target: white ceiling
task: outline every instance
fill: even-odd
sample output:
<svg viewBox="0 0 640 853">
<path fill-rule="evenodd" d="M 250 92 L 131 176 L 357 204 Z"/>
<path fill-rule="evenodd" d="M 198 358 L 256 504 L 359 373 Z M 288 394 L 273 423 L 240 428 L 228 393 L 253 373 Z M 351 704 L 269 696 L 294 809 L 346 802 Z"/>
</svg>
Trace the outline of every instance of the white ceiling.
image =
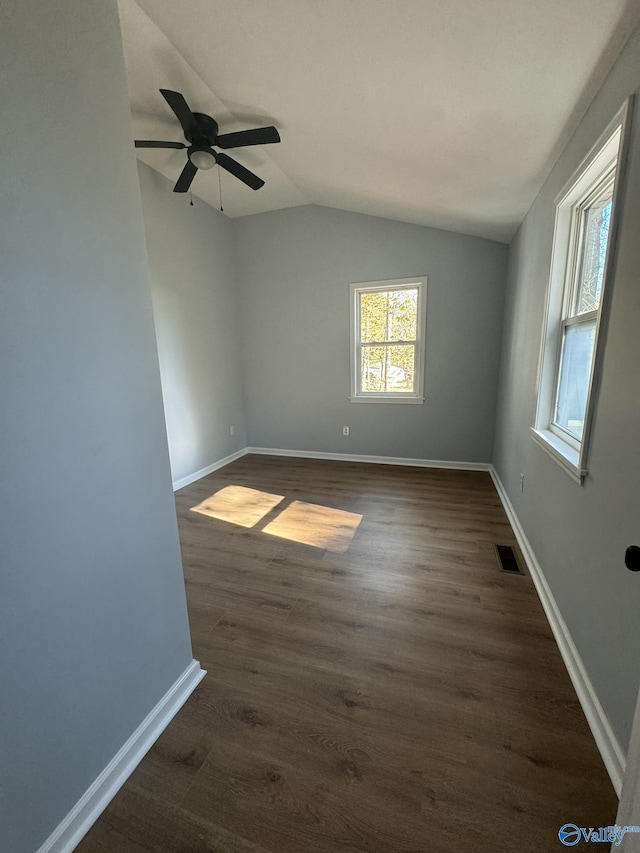
<svg viewBox="0 0 640 853">
<path fill-rule="evenodd" d="M 526 213 L 550 169 L 634 26 L 640 21 L 640 0 L 183 0 L 119 0 L 135 138 L 183 141 L 181 128 L 158 90 L 164 87 L 182 92 L 193 110 L 215 116 L 222 132 L 275 123 L 282 137 L 281 144 L 228 151 L 267 183 L 255 192 L 221 169 L 222 199 L 225 213 L 231 217 L 311 203 L 508 241 Z M 175 182 L 185 162 L 185 151 L 137 150 L 140 159 Z M 195 175 L 192 194 L 219 208 L 218 168 Z"/>
</svg>

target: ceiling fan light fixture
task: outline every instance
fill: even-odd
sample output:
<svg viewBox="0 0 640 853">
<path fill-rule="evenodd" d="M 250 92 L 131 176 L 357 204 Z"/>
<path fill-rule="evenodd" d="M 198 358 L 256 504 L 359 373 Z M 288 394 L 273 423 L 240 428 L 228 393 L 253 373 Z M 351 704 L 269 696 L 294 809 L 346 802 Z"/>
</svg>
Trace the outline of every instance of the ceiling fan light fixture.
<svg viewBox="0 0 640 853">
<path fill-rule="evenodd" d="M 192 150 L 189 154 L 189 158 L 193 165 L 200 170 L 207 170 L 216 165 L 216 158 L 214 152 L 207 148 L 205 149 L 198 149 Z"/>
</svg>

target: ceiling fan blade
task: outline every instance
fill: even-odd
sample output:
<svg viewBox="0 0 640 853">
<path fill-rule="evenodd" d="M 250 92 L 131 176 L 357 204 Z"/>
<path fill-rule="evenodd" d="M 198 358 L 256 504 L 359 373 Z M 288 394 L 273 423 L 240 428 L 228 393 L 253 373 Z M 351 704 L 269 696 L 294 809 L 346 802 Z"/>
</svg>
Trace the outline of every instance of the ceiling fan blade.
<svg viewBox="0 0 640 853">
<path fill-rule="evenodd" d="M 182 94 L 171 90 L 161 89 L 159 90 L 180 122 L 187 140 L 200 135 L 200 129 L 194 115 Z"/>
<path fill-rule="evenodd" d="M 190 185 L 198 170 L 196 166 L 189 160 L 188 160 L 175 185 L 173 192 L 182 193 L 186 193 L 189 189 Z"/>
<path fill-rule="evenodd" d="M 155 148 L 178 149 L 183 149 L 187 147 L 184 143 L 178 142 L 169 142 L 146 140 L 135 140 L 134 144 L 136 148 Z"/>
<path fill-rule="evenodd" d="M 274 126 L 260 128 L 224 134 L 217 136 L 215 144 L 219 148 L 227 149 L 246 146 L 268 144 L 281 142 L 280 136 L 277 130 Z"/>
<path fill-rule="evenodd" d="M 236 161 L 225 154 L 218 152 L 216 158 L 218 165 L 226 170 L 242 181 L 253 190 L 257 190 L 264 185 L 264 181 Z"/>
</svg>

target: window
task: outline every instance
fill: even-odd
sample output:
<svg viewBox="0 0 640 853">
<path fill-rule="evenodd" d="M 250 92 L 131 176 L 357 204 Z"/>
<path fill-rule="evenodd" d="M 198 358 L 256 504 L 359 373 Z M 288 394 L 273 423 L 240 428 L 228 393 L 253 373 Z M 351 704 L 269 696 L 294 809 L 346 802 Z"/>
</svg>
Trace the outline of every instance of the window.
<svg viewBox="0 0 640 853">
<path fill-rule="evenodd" d="M 577 481 L 582 482 L 587 473 L 586 462 L 590 423 L 593 416 L 593 392 L 599 371 L 603 345 L 601 330 L 607 305 L 606 286 L 613 261 L 615 225 L 615 202 L 620 182 L 621 149 L 627 123 L 626 104 L 556 200 L 556 217 L 546 320 L 540 363 L 537 410 L 533 436 Z"/>
<path fill-rule="evenodd" d="M 423 403 L 425 318 L 426 314 L 426 277 L 409 279 L 351 284 L 351 402 L 371 401 L 417 403 Z"/>
</svg>

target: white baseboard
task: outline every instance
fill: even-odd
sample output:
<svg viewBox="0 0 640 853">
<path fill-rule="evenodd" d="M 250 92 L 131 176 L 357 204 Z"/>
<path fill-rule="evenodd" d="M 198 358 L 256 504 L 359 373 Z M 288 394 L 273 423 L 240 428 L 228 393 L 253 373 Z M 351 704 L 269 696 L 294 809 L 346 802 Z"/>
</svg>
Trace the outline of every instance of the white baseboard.
<svg viewBox="0 0 640 853">
<path fill-rule="evenodd" d="M 157 739 L 185 702 L 206 673 L 194 659 L 169 690 L 152 710 L 54 831 L 36 853 L 71 853 L 98 818 Z"/>
<path fill-rule="evenodd" d="M 369 455 L 360 455 L 340 453 L 267 448 L 261 447 L 246 447 L 244 453 L 249 454 L 268 455 L 300 458 L 321 459 L 337 461 L 359 462 L 379 464 L 418 467 L 452 469 L 474 471 L 490 471 L 491 467 L 490 463 L 463 462 L 439 460 L 431 460 L 412 458 Z"/>
<path fill-rule="evenodd" d="M 247 449 L 244 448 L 201 469 L 173 482 L 173 491 L 177 491 L 211 473 L 229 464 L 247 453 Z"/>
<path fill-rule="evenodd" d="M 626 761 L 625 755 L 616 737 L 587 672 L 540 565 L 528 540 L 512 504 L 495 469 L 491 466 L 490 472 L 504 508 L 516 536 L 553 634 L 604 763 L 616 793 L 620 796 Z"/>
<path fill-rule="evenodd" d="M 177 491 L 242 457 L 248 454 L 317 459 L 378 464 L 475 471 L 490 471 L 491 467 L 490 463 L 465 462 L 384 456 L 351 454 L 327 452 L 258 447 L 246 447 L 193 473 L 173 482 L 173 490 Z"/>
</svg>

